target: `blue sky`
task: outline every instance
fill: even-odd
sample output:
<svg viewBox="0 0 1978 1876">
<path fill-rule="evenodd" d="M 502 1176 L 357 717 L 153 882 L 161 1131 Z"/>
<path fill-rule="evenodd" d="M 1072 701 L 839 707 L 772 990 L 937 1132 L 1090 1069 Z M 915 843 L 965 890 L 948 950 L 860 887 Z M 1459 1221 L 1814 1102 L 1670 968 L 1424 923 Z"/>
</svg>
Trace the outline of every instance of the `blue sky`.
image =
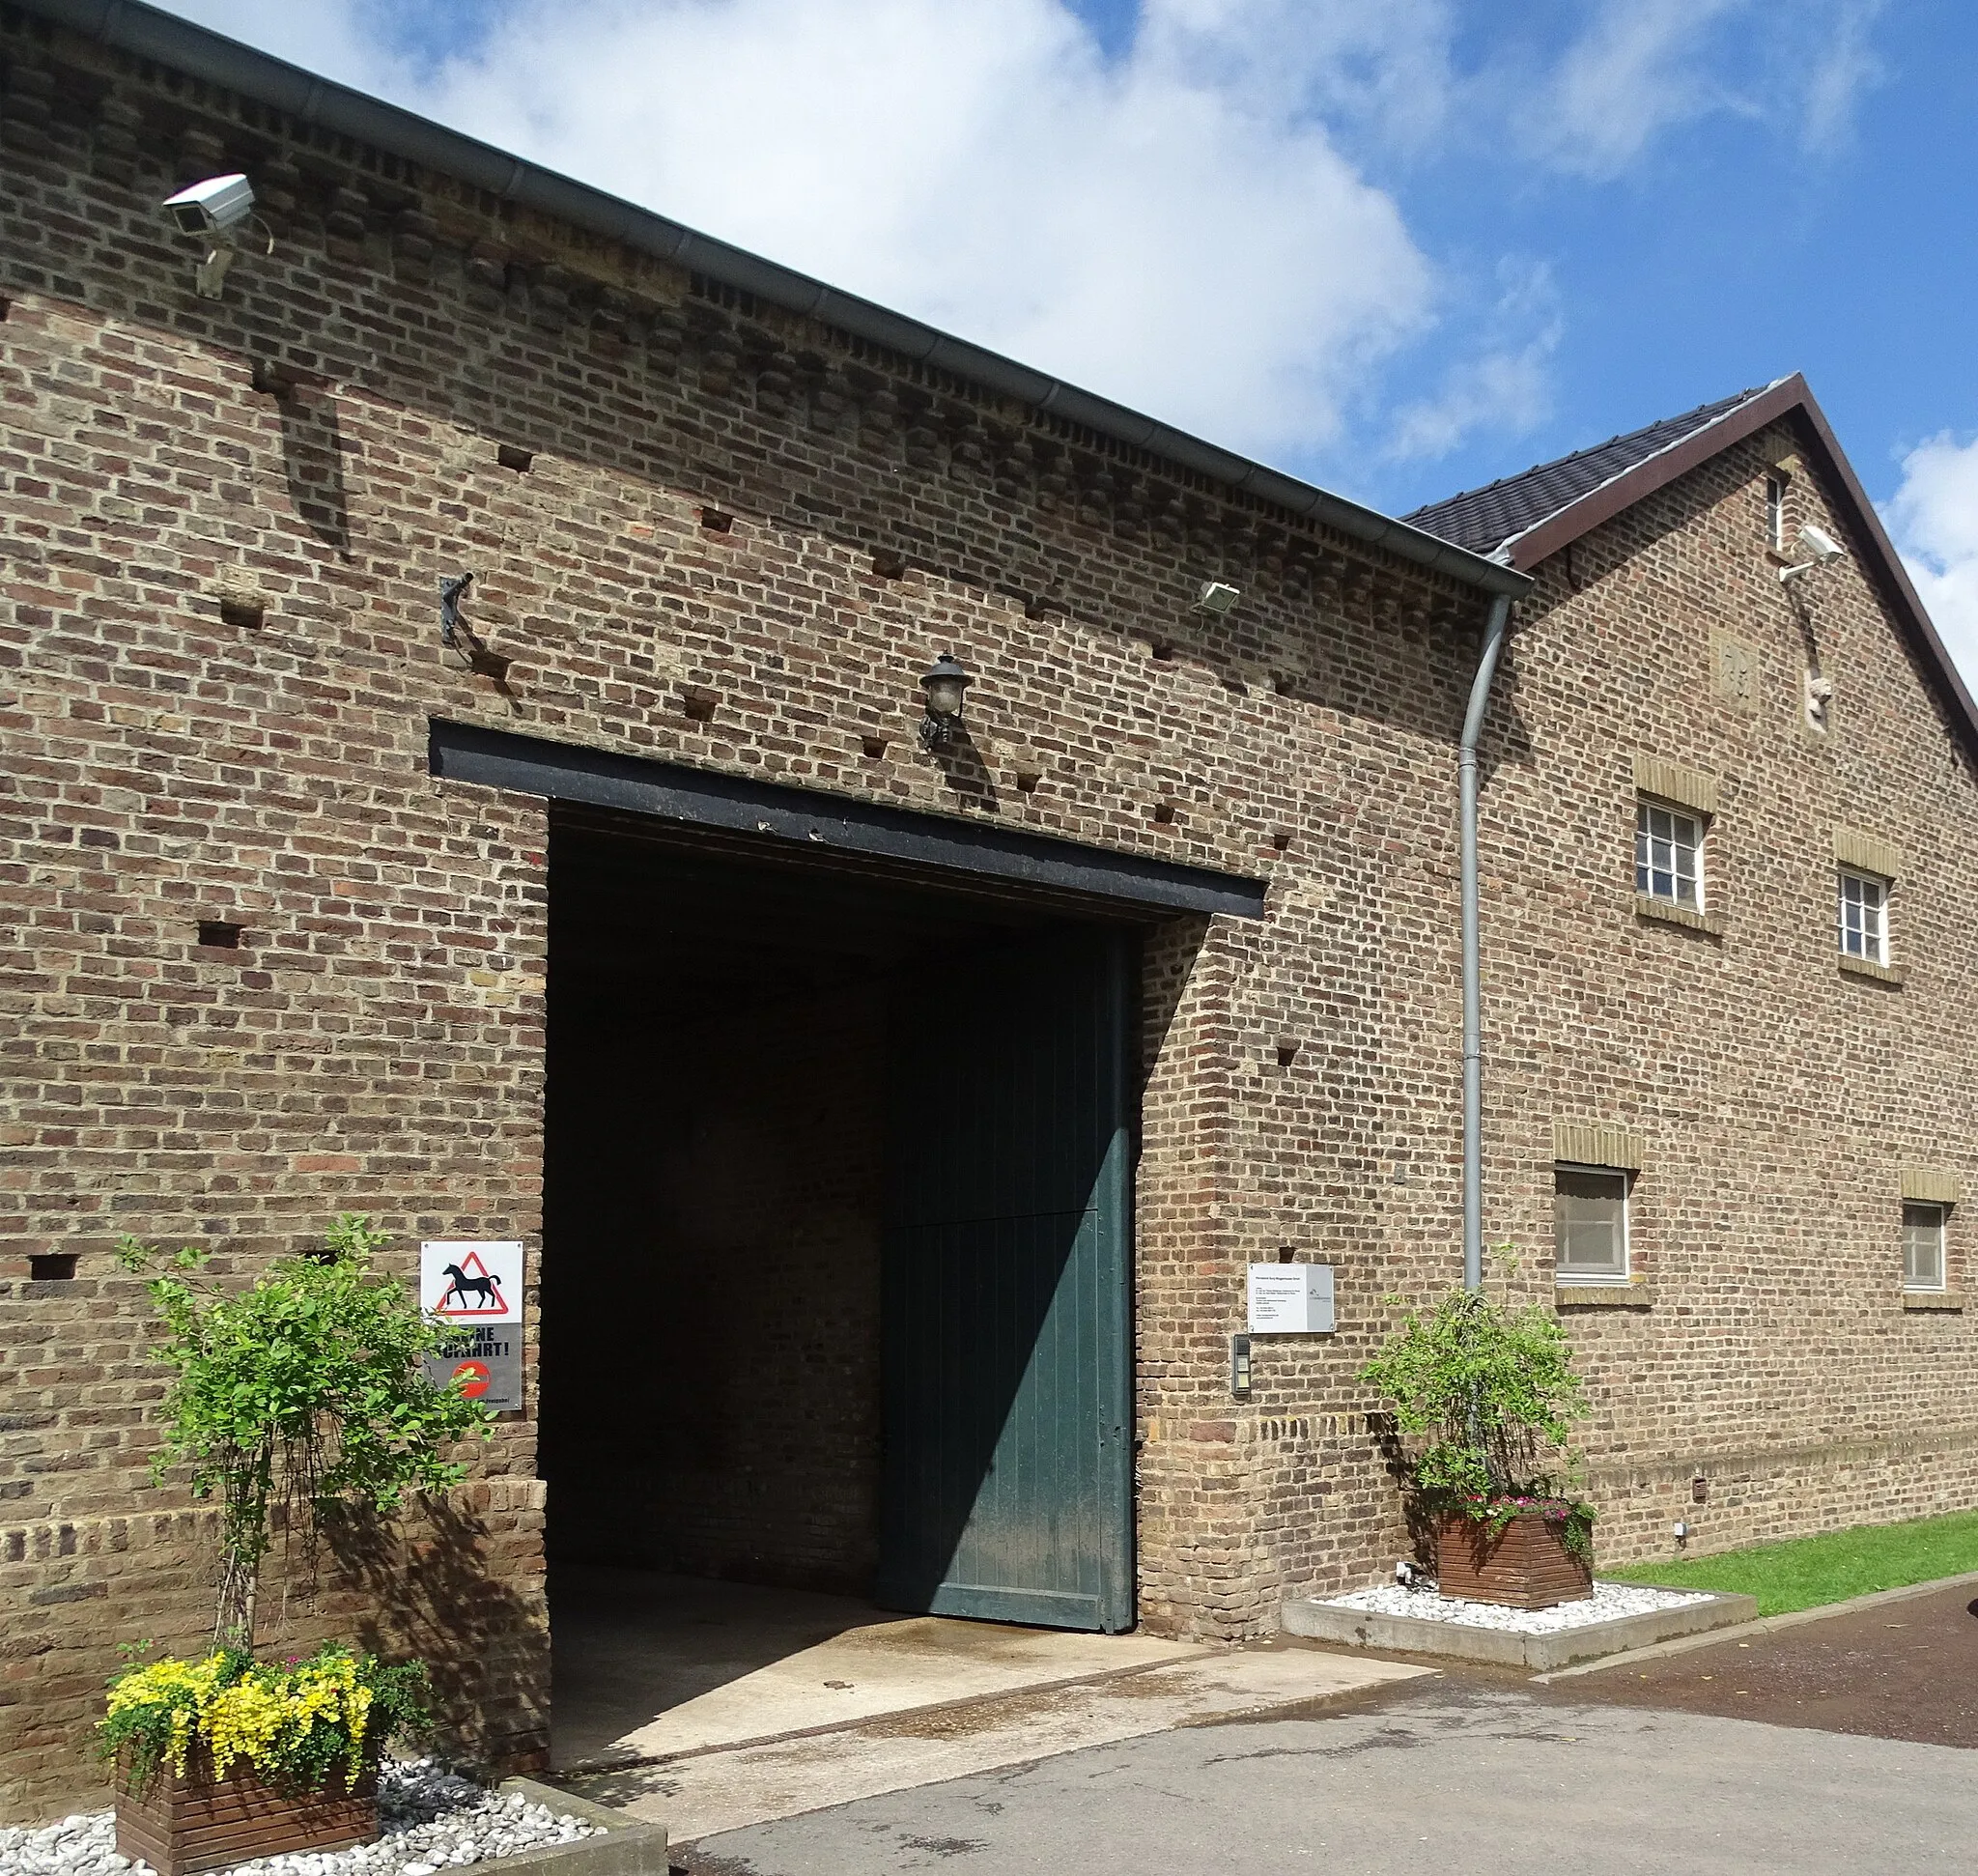
<svg viewBox="0 0 1978 1876">
<path fill-rule="evenodd" d="M 1795 369 L 1805 371 L 1969 672 L 1978 672 L 1978 37 L 1971 0 L 169 0 L 175 10 L 1395 512 Z"/>
</svg>

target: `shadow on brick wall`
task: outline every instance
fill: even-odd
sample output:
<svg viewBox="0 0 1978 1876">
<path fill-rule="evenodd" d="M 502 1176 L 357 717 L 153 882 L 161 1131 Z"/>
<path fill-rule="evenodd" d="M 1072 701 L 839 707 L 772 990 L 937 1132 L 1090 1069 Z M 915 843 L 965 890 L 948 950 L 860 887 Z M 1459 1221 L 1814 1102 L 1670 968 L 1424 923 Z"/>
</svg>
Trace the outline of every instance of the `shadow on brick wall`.
<svg viewBox="0 0 1978 1876">
<path fill-rule="evenodd" d="M 325 1527 L 324 1542 L 334 1563 L 337 1600 L 348 1598 L 353 1639 L 384 1658 L 415 1655 L 431 1666 L 435 1684 L 436 1742 L 442 1751 L 506 1770 L 526 1770 L 547 1764 L 550 1651 L 542 1600 L 521 1595 L 501 1573 L 514 1573 L 514 1537 L 501 1538 L 473 1501 L 472 1489 L 461 1497 L 427 1501 L 411 1533 L 375 1519 L 346 1518 Z"/>
</svg>

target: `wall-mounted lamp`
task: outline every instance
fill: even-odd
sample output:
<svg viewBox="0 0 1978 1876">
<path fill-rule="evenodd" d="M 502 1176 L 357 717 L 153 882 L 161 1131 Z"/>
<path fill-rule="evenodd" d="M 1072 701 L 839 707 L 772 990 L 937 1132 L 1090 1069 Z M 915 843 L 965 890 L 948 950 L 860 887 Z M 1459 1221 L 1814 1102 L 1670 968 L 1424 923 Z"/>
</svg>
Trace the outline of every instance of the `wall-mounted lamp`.
<svg viewBox="0 0 1978 1876">
<path fill-rule="evenodd" d="M 162 205 L 183 232 L 206 237 L 208 247 L 204 258 L 195 265 L 195 290 L 201 298 L 221 298 L 225 277 L 237 252 L 236 234 L 250 223 L 260 228 L 266 242 L 265 253 L 272 254 L 273 233 L 254 215 L 255 195 L 246 176 L 236 172 L 196 183 L 171 196 Z"/>
<path fill-rule="evenodd" d="M 965 668 L 951 653 L 943 652 L 920 679 L 925 695 L 925 714 L 920 732 L 923 747 L 931 749 L 944 746 L 950 741 L 962 715 L 965 691 L 971 680 Z"/>
<path fill-rule="evenodd" d="M 1228 614 L 1236 605 L 1242 596 L 1239 587 L 1224 583 L 1211 580 L 1202 583 L 1195 602 L 1194 610 L 1215 615 Z"/>
<path fill-rule="evenodd" d="M 1799 529 L 1799 544 L 1811 553 L 1812 558 L 1779 569 L 1778 580 L 1785 583 L 1817 568 L 1831 565 L 1847 556 L 1846 550 L 1823 529 L 1810 524 Z"/>
</svg>

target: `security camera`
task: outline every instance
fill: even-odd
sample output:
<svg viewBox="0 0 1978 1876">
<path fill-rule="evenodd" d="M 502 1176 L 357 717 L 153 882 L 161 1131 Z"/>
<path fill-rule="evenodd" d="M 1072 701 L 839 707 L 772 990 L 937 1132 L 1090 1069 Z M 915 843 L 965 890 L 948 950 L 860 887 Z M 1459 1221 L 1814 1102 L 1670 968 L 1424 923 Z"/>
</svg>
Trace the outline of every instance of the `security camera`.
<svg viewBox="0 0 1978 1876">
<path fill-rule="evenodd" d="M 1816 525 L 1803 526 L 1799 532 L 1799 540 L 1813 552 L 1817 564 L 1828 564 L 1845 557 L 1845 549 Z"/>
<path fill-rule="evenodd" d="M 198 235 L 225 235 L 248 220 L 254 211 L 255 195 L 246 176 L 232 173 L 196 183 L 168 198 L 163 205 L 184 233 Z"/>
<path fill-rule="evenodd" d="M 1812 558 L 1781 568 L 1777 577 L 1782 584 L 1803 576 L 1816 568 L 1829 566 L 1846 557 L 1846 550 L 1827 533 L 1816 526 L 1809 524 L 1800 528 L 1798 537 L 1800 545 L 1811 553 Z"/>
</svg>

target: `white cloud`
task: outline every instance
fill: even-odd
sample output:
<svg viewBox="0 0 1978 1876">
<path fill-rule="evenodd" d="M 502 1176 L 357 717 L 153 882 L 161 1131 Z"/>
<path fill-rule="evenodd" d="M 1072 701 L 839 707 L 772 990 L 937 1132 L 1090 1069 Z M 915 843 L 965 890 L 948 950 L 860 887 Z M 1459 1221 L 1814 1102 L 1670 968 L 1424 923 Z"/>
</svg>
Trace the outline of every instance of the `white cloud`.
<svg viewBox="0 0 1978 1876">
<path fill-rule="evenodd" d="M 1904 458 L 1902 482 L 1883 513 L 1907 567 L 1936 626 L 1969 685 L 1978 688 L 1978 436 L 1961 444 L 1947 431 L 1914 448 Z"/>
<path fill-rule="evenodd" d="M 182 11 L 504 147 L 1220 441 L 1285 462 L 1335 441 L 1374 366 L 1432 324 L 1437 277 L 1393 201 L 1342 156 L 1314 108 L 1324 105 L 1420 129 L 1426 82 L 1397 97 L 1396 60 L 1424 57 L 1397 21 L 1433 24 L 1433 0 L 1333 5 L 1314 16 L 1288 1 L 1149 0 L 1130 50 L 1110 63 L 1062 0 L 517 0 L 480 18 L 468 48 L 436 62 L 388 50 L 381 18 L 350 0 L 270 9 L 260 0 L 180 0 Z"/>
<path fill-rule="evenodd" d="M 1824 21 L 1824 29 L 1811 43 L 1812 58 L 1805 81 L 1805 102 L 1801 128 L 1801 144 L 1810 151 L 1826 152 L 1846 143 L 1851 134 L 1854 111 L 1862 95 L 1885 77 L 1885 70 L 1870 45 L 1870 32 L 1884 7 L 1884 0 L 1837 0 Z"/>
<path fill-rule="evenodd" d="M 1507 260 L 1498 265 L 1499 295 L 1478 350 L 1449 368 L 1434 395 L 1404 405 L 1395 417 L 1386 454 L 1396 461 L 1445 457 L 1480 429 L 1512 438 L 1529 433 L 1552 413 L 1550 360 L 1565 331 L 1551 270 L 1541 263 Z"/>
</svg>

